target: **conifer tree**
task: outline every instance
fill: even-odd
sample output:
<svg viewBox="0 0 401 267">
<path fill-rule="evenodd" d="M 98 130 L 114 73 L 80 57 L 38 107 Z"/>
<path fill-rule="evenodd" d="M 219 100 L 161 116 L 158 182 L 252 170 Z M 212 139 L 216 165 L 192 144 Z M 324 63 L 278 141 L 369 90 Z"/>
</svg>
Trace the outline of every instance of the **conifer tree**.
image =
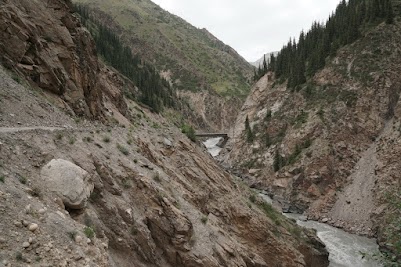
<svg viewBox="0 0 401 267">
<path fill-rule="evenodd" d="M 245 130 L 246 138 L 247 142 L 252 143 L 254 139 L 254 136 L 251 128 L 250 125 L 248 116 L 247 115 L 245 122 Z"/>
</svg>

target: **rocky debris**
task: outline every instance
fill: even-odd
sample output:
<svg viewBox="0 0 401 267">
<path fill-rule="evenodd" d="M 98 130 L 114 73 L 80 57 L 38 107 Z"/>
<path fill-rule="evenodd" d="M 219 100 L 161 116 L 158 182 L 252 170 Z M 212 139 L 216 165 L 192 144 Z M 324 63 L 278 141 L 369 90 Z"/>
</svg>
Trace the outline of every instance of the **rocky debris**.
<svg viewBox="0 0 401 267">
<path fill-rule="evenodd" d="M 67 208 L 74 209 L 81 209 L 85 207 L 88 199 L 94 187 L 89 173 L 71 162 L 61 159 L 53 159 L 41 169 L 41 177 L 48 189 L 61 196 L 64 204 Z"/>
<path fill-rule="evenodd" d="M 28 228 L 31 232 L 35 232 L 38 228 L 38 224 L 33 223 L 29 225 Z"/>
</svg>

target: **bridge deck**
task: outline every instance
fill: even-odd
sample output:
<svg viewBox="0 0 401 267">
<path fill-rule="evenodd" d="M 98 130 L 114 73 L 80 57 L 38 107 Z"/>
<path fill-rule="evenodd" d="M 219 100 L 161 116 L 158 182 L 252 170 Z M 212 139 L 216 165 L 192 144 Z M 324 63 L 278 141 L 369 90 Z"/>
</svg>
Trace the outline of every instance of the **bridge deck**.
<svg viewBox="0 0 401 267">
<path fill-rule="evenodd" d="M 219 137 L 228 138 L 228 134 L 226 133 L 196 133 L 195 135 L 198 137 Z"/>
</svg>

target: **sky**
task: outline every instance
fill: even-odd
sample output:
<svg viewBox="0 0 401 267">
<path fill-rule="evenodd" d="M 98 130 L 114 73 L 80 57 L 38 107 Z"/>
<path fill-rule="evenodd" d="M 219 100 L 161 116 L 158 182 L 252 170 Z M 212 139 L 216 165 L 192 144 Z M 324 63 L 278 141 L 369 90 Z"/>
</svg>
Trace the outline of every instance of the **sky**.
<svg viewBox="0 0 401 267">
<path fill-rule="evenodd" d="M 218 38 L 232 47 L 249 62 L 253 62 L 262 57 L 264 53 L 279 51 L 285 43 L 287 43 L 290 37 L 298 37 L 302 29 L 308 30 L 314 20 L 325 21 L 328 17 L 335 9 L 340 0 L 151 0 L 169 12 L 179 16 L 198 28 L 205 28 Z"/>
</svg>

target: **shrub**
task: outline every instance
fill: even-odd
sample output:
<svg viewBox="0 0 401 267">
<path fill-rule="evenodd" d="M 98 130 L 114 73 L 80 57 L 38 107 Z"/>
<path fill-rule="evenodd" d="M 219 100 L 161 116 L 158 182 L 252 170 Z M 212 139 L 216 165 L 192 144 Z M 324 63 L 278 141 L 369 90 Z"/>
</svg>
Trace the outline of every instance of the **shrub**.
<svg viewBox="0 0 401 267">
<path fill-rule="evenodd" d="M 18 179 L 21 184 L 26 184 L 27 182 L 27 181 L 26 177 L 20 175 L 19 174 Z"/>
<path fill-rule="evenodd" d="M 104 136 L 103 138 L 103 142 L 108 143 L 111 141 L 110 137 L 108 136 Z"/>
<path fill-rule="evenodd" d="M 249 200 L 253 203 L 254 203 L 256 202 L 256 198 L 255 194 L 253 194 L 249 196 Z"/>
<path fill-rule="evenodd" d="M 5 181 L 5 176 L 4 175 L 0 175 L 0 182 L 4 183 Z"/>
<path fill-rule="evenodd" d="M 117 144 L 117 147 L 121 153 L 125 155 L 129 155 L 129 152 L 127 148 L 119 144 Z"/>
<path fill-rule="evenodd" d="M 273 208 L 271 204 L 265 202 L 261 202 L 263 203 L 259 204 L 260 208 L 264 211 L 267 216 L 274 221 L 276 225 L 280 225 L 280 221 L 278 212 Z"/>
<path fill-rule="evenodd" d="M 159 172 L 155 172 L 153 176 L 153 180 L 159 183 L 161 182 L 161 180 Z"/>
<path fill-rule="evenodd" d="M 191 141 L 196 142 L 196 136 L 194 128 L 192 126 L 185 124 L 181 127 L 182 134 L 183 132 Z"/>
<path fill-rule="evenodd" d="M 75 231 L 71 231 L 67 232 L 67 233 L 70 238 L 70 239 L 74 241 L 77 234 L 77 232 Z"/>
<path fill-rule="evenodd" d="M 23 261 L 24 260 L 23 256 L 21 252 L 17 252 L 15 256 L 16 260 L 19 261 Z"/>
<path fill-rule="evenodd" d="M 95 232 L 93 228 L 88 226 L 87 225 L 84 229 L 84 233 L 86 237 L 91 239 L 95 236 Z"/>
<path fill-rule="evenodd" d="M 207 216 L 203 216 L 201 219 L 201 222 L 204 224 L 206 224 L 208 220 L 208 217 Z"/>
</svg>

